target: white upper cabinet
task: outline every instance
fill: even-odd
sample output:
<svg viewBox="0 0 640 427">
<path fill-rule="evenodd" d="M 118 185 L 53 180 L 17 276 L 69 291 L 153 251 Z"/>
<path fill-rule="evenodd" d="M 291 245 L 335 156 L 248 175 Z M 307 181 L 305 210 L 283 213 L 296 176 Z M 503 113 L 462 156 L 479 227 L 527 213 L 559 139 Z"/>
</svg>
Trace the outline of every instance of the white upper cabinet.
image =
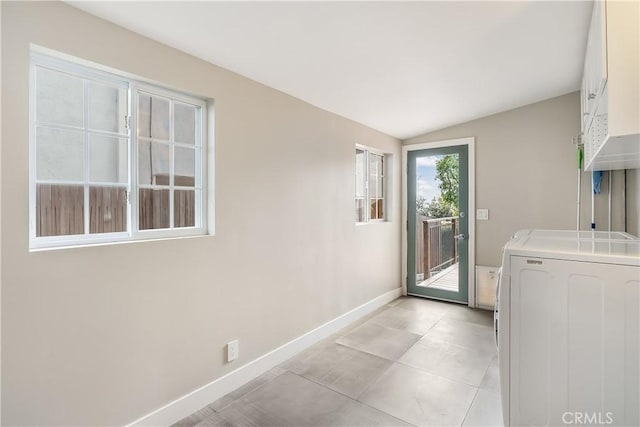
<svg viewBox="0 0 640 427">
<path fill-rule="evenodd" d="M 582 118 L 582 129 L 585 146 L 585 170 L 604 170 L 640 168 L 640 69 L 639 65 L 640 39 L 639 27 L 640 2 L 635 1 L 595 0 L 588 38 L 581 92 Z"/>
<path fill-rule="evenodd" d="M 582 120 L 582 127 L 583 133 L 593 119 L 597 104 L 596 101 L 603 91 L 607 78 L 606 39 L 606 25 L 602 2 L 596 1 L 594 4 L 587 44 L 584 69 L 581 92 L 581 96 L 583 113 Z"/>
</svg>

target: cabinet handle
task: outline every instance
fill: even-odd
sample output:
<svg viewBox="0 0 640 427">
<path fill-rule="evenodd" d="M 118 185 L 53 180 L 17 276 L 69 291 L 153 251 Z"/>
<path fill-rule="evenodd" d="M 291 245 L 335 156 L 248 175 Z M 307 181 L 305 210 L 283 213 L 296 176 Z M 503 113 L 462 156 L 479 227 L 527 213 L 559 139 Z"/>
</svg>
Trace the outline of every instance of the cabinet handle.
<svg viewBox="0 0 640 427">
<path fill-rule="evenodd" d="M 596 94 L 594 93 L 589 93 L 588 95 L 588 99 L 591 100 L 596 98 Z"/>
</svg>

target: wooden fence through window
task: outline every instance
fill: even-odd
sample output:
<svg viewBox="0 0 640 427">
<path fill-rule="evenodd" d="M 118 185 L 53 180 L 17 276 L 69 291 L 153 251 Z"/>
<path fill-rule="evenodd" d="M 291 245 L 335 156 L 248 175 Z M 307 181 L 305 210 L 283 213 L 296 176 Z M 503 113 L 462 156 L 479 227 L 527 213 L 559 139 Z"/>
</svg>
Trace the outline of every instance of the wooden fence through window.
<svg viewBox="0 0 640 427">
<path fill-rule="evenodd" d="M 84 187 L 80 185 L 50 184 L 37 184 L 36 193 L 36 236 L 50 236 L 84 234 L 85 226 L 84 208 L 85 202 Z M 89 233 L 102 233 L 123 232 L 127 230 L 127 200 L 126 189 L 122 187 L 98 186 L 90 186 L 89 191 Z M 170 190 L 139 189 L 139 213 L 138 218 L 140 230 L 166 228 L 170 226 Z M 195 190 L 175 189 L 174 194 L 174 227 L 193 227 L 195 223 Z"/>
</svg>

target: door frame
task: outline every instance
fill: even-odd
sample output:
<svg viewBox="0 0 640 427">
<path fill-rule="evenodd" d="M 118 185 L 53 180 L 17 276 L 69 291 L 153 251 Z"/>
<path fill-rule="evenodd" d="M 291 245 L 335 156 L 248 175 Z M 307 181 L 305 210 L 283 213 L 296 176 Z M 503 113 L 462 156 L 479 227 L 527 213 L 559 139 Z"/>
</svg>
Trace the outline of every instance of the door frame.
<svg viewBox="0 0 640 427">
<path fill-rule="evenodd" d="M 407 255 L 408 251 L 407 242 L 408 224 L 407 209 L 408 195 L 407 197 L 408 185 L 408 152 L 427 149 L 447 147 L 463 145 L 467 145 L 468 149 L 468 180 L 467 184 L 468 190 L 468 252 L 468 261 L 469 265 L 468 272 L 468 307 L 476 307 L 475 260 L 475 137 L 465 137 L 456 139 L 419 142 L 419 143 L 402 146 L 402 222 L 404 226 L 402 230 L 402 291 L 403 295 L 407 295 Z"/>
</svg>

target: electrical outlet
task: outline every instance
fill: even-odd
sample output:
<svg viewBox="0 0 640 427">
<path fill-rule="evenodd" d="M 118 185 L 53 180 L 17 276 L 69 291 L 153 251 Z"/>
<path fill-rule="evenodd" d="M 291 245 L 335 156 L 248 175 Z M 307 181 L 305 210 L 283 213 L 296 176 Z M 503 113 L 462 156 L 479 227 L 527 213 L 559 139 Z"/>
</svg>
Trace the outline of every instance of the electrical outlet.
<svg viewBox="0 0 640 427">
<path fill-rule="evenodd" d="M 239 344 L 238 340 L 230 341 L 227 345 L 227 362 L 230 362 L 237 359 L 239 356 Z"/>
</svg>

